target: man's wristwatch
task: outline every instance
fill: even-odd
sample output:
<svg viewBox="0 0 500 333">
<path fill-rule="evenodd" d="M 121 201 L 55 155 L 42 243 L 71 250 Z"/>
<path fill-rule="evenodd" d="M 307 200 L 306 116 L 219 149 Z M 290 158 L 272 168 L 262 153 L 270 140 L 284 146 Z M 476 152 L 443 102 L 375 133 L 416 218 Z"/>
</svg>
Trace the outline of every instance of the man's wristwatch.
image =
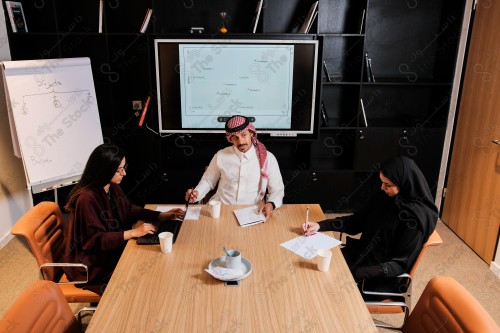
<svg viewBox="0 0 500 333">
<path fill-rule="evenodd" d="M 275 204 L 272 202 L 267 202 L 267 203 L 272 205 L 273 211 L 276 207 Z"/>
</svg>

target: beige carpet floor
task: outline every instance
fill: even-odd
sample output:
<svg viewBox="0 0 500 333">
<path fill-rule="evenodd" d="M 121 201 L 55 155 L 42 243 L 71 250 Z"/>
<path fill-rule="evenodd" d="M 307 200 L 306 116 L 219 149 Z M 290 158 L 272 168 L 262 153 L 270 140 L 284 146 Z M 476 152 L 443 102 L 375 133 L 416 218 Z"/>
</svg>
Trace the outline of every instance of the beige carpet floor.
<svg viewBox="0 0 500 333">
<path fill-rule="evenodd" d="M 500 326 L 500 279 L 496 278 L 490 270 L 488 265 L 482 260 L 445 225 L 439 221 L 437 229 L 443 241 L 442 246 L 428 248 L 414 278 L 413 300 L 415 304 L 427 282 L 434 276 L 445 275 L 452 276 L 469 290 L 491 315 Z M 0 319 L 19 294 L 25 290 L 29 284 L 38 279 L 37 264 L 25 242 L 15 238 L 0 250 L 0 288 L 1 292 L 0 303 Z M 378 315 L 377 318 L 396 325 L 400 319 L 393 316 L 386 316 Z M 75 311 L 83 305 L 75 304 L 71 306 Z"/>
</svg>

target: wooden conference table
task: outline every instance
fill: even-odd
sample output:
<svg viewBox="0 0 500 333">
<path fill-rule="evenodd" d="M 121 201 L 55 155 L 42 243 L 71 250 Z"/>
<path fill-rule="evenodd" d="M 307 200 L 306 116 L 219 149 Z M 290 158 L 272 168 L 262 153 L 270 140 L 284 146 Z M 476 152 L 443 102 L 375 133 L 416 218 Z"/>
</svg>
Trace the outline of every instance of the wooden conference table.
<svg viewBox="0 0 500 333">
<path fill-rule="evenodd" d="M 129 241 L 114 272 L 109 284 L 89 324 L 87 332 L 308 332 L 377 332 L 372 320 L 338 247 L 334 248 L 330 271 L 318 272 L 315 259 L 307 260 L 279 245 L 300 235 L 300 226 L 305 219 L 306 206 L 310 206 L 309 221 L 319 221 L 325 218 L 320 206 L 316 205 L 285 205 L 274 212 L 272 218 L 265 223 L 243 228 L 237 222 L 232 210 L 246 206 L 223 205 L 219 219 L 210 218 L 208 205 L 201 206 L 200 220 L 185 220 L 172 252 L 165 254 L 161 252 L 159 245 L 137 245 L 135 240 Z M 253 272 L 237 286 L 227 286 L 204 271 L 212 260 L 223 255 L 223 247 L 240 249 L 242 256 L 252 262 Z M 156 205 L 147 205 L 154 210 Z"/>
</svg>

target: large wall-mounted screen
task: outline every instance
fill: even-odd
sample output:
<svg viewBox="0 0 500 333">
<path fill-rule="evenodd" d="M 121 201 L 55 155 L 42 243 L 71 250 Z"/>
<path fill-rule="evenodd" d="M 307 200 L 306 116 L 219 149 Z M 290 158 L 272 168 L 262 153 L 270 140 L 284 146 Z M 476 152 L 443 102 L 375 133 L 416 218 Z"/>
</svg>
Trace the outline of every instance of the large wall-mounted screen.
<svg viewBox="0 0 500 333">
<path fill-rule="evenodd" d="M 224 132 L 225 121 L 232 115 L 238 114 L 250 117 L 259 132 L 275 135 L 292 136 L 299 134 L 313 134 L 316 104 L 318 40 L 311 40 L 199 39 L 156 39 L 155 47 L 159 121 L 160 133 L 212 133 Z"/>
</svg>

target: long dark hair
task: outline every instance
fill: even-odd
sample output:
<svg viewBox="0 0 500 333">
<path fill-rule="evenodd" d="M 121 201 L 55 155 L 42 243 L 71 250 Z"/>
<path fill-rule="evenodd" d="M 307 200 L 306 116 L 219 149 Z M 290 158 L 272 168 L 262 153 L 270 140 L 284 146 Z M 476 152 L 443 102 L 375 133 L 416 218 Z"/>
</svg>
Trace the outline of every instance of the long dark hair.
<svg viewBox="0 0 500 333">
<path fill-rule="evenodd" d="M 117 146 L 110 144 L 102 144 L 95 148 L 89 157 L 80 180 L 78 184 L 72 189 L 67 199 L 66 206 L 64 207 L 67 211 L 71 211 L 75 208 L 76 202 L 80 194 L 85 190 L 102 188 L 110 182 L 119 167 L 121 162 L 125 156 L 124 152 Z"/>
</svg>

